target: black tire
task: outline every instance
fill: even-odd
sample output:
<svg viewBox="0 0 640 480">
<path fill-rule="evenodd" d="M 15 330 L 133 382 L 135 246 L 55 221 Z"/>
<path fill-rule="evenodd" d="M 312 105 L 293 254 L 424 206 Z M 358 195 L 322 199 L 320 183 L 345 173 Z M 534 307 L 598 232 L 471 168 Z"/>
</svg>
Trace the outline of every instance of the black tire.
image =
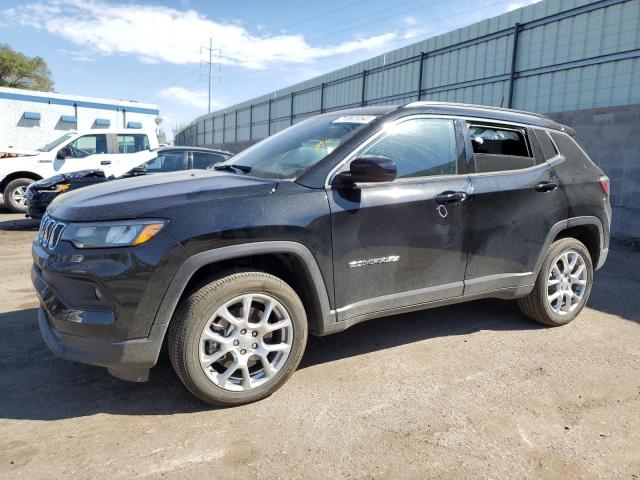
<svg viewBox="0 0 640 480">
<path fill-rule="evenodd" d="M 584 244 L 573 238 L 564 238 L 552 243 L 548 250 L 532 291 L 528 296 L 518 299 L 518 305 L 520 309 L 528 318 L 548 326 L 559 326 L 568 324 L 578 316 L 588 301 L 593 281 L 593 268 L 591 256 Z M 560 256 L 569 251 L 578 252 L 584 261 L 587 275 L 587 281 L 583 295 L 575 309 L 563 315 L 556 313 L 550 304 L 547 298 L 549 290 L 547 283 L 552 268 Z"/>
<path fill-rule="evenodd" d="M 304 307 L 299 297 L 291 287 L 279 278 L 266 273 L 253 271 L 230 274 L 217 279 L 196 289 L 180 302 L 169 327 L 168 350 L 171 362 L 179 378 L 189 391 L 206 403 L 224 407 L 245 404 L 265 398 L 281 387 L 297 368 L 305 350 L 308 332 L 308 325 Z M 267 295 L 275 299 L 286 309 L 293 327 L 293 337 L 288 356 L 283 365 L 274 376 L 263 384 L 245 391 L 232 391 L 220 387 L 207 377 L 199 361 L 200 343 L 200 336 L 214 313 L 225 303 L 239 296 L 252 293 Z"/>
<path fill-rule="evenodd" d="M 33 179 L 27 178 L 19 178 L 15 179 L 8 183 L 4 190 L 3 194 L 4 202 L 5 206 L 11 211 L 17 213 L 26 213 L 27 209 L 27 205 L 25 204 L 22 205 L 15 201 L 13 194 L 15 190 L 26 187 L 35 182 Z"/>
</svg>

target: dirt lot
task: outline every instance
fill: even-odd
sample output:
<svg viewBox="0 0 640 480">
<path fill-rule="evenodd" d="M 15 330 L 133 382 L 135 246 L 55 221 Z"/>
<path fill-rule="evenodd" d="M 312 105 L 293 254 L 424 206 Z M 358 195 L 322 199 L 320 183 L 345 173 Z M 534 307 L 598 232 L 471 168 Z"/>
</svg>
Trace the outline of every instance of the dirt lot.
<svg viewBox="0 0 640 480">
<path fill-rule="evenodd" d="M 41 340 L 36 323 L 36 299 L 29 282 L 30 244 L 36 226 L 16 215 L 0 214 L 0 478 L 229 478 L 454 478 L 640 478 L 640 253 L 616 245 L 605 268 L 598 272 L 589 307 L 573 325 L 554 329 L 542 328 L 522 318 L 513 302 L 483 301 L 372 321 L 330 337 L 311 339 L 301 367 L 281 390 L 264 401 L 234 409 L 210 409 L 192 398 L 177 381 L 166 358 L 153 370 L 150 383 L 136 385 L 111 378 L 105 370 L 54 359 Z"/>
</svg>

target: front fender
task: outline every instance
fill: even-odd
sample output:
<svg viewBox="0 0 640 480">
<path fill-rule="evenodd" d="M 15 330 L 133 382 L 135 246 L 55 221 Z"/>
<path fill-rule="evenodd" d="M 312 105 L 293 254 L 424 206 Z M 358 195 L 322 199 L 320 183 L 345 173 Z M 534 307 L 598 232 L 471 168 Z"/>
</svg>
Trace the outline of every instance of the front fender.
<svg viewBox="0 0 640 480">
<path fill-rule="evenodd" d="M 155 317 L 154 326 L 164 326 L 165 333 L 179 301 L 193 275 L 202 267 L 218 262 L 252 255 L 285 253 L 293 255 L 300 259 L 305 267 L 321 309 L 321 318 L 318 325 L 310 325 L 311 330 L 321 334 L 325 331 L 327 326 L 336 322 L 335 312 L 331 309 L 325 284 L 321 272 L 313 255 L 309 249 L 301 243 L 289 241 L 266 241 L 222 247 L 201 252 L 190 257 L 179 267 L 170 284 L 160 304 Z"/>
</svg>

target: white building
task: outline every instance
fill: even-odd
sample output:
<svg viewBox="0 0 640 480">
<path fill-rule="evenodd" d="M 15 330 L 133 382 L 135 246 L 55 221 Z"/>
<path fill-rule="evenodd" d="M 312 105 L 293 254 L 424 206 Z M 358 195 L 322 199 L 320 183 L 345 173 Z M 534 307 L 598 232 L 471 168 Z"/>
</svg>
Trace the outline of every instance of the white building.
<svg viewBox="0 0 640 480">
<path fill-rule="evenodd" d="M 68 130 L 106 129 L 113 128 L 138 128 L 155 130 L 157 127 L 156 120 L 159 114 L 158 105 L 128 101 L 124 101 L 67 95 L 63 94 L 0 87 L 0 146 L 10 146 L 33 149 L 40 147 L 61 136 Z"/>
</svg>

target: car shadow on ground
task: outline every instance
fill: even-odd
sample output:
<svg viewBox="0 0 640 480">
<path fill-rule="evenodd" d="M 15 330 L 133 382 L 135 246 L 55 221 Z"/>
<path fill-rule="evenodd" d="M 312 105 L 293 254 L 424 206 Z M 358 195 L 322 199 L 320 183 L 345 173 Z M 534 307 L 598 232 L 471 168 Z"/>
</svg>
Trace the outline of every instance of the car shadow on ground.
<svg viewBox="0 0 640 480">
<path fill-rule="evenodd" d="M 38 330 L 35 307 L 0 315 L 0 392 L 0 418 L 43 420 L 54 420 L 87 416 L 102 413 L 125 415 L 163 415 L 194 412 L 213 409 L 194 398 L 182 385 L 175 375 L 166 354 L 161 355 L 158 365 L 152 370 L 150 382 L 137 384 L 119 380 L 110 376 L 105 369 L 75 363 L 55 358 L 43 343 Z M 513 302 L 484 300 L 476 302 L 374 320 L 355 326 L 341 333 L 321 338 L 310 336 L 305 355 L 298 370 L 341 359 L 439 337 L 456 335 L 462 336 L 481 330 L 524 330 L 542 328 L 522 316 Z M 461 342 L 468 341 L 461 336 Z"/>
<path fill-rule="evenodd" d="M 0 221 L 0 231 L 37 231 L 40 224 L 40 220 L 25 218 L 23 215 L 15 214 L 16 218 Z"/>
</svg>

